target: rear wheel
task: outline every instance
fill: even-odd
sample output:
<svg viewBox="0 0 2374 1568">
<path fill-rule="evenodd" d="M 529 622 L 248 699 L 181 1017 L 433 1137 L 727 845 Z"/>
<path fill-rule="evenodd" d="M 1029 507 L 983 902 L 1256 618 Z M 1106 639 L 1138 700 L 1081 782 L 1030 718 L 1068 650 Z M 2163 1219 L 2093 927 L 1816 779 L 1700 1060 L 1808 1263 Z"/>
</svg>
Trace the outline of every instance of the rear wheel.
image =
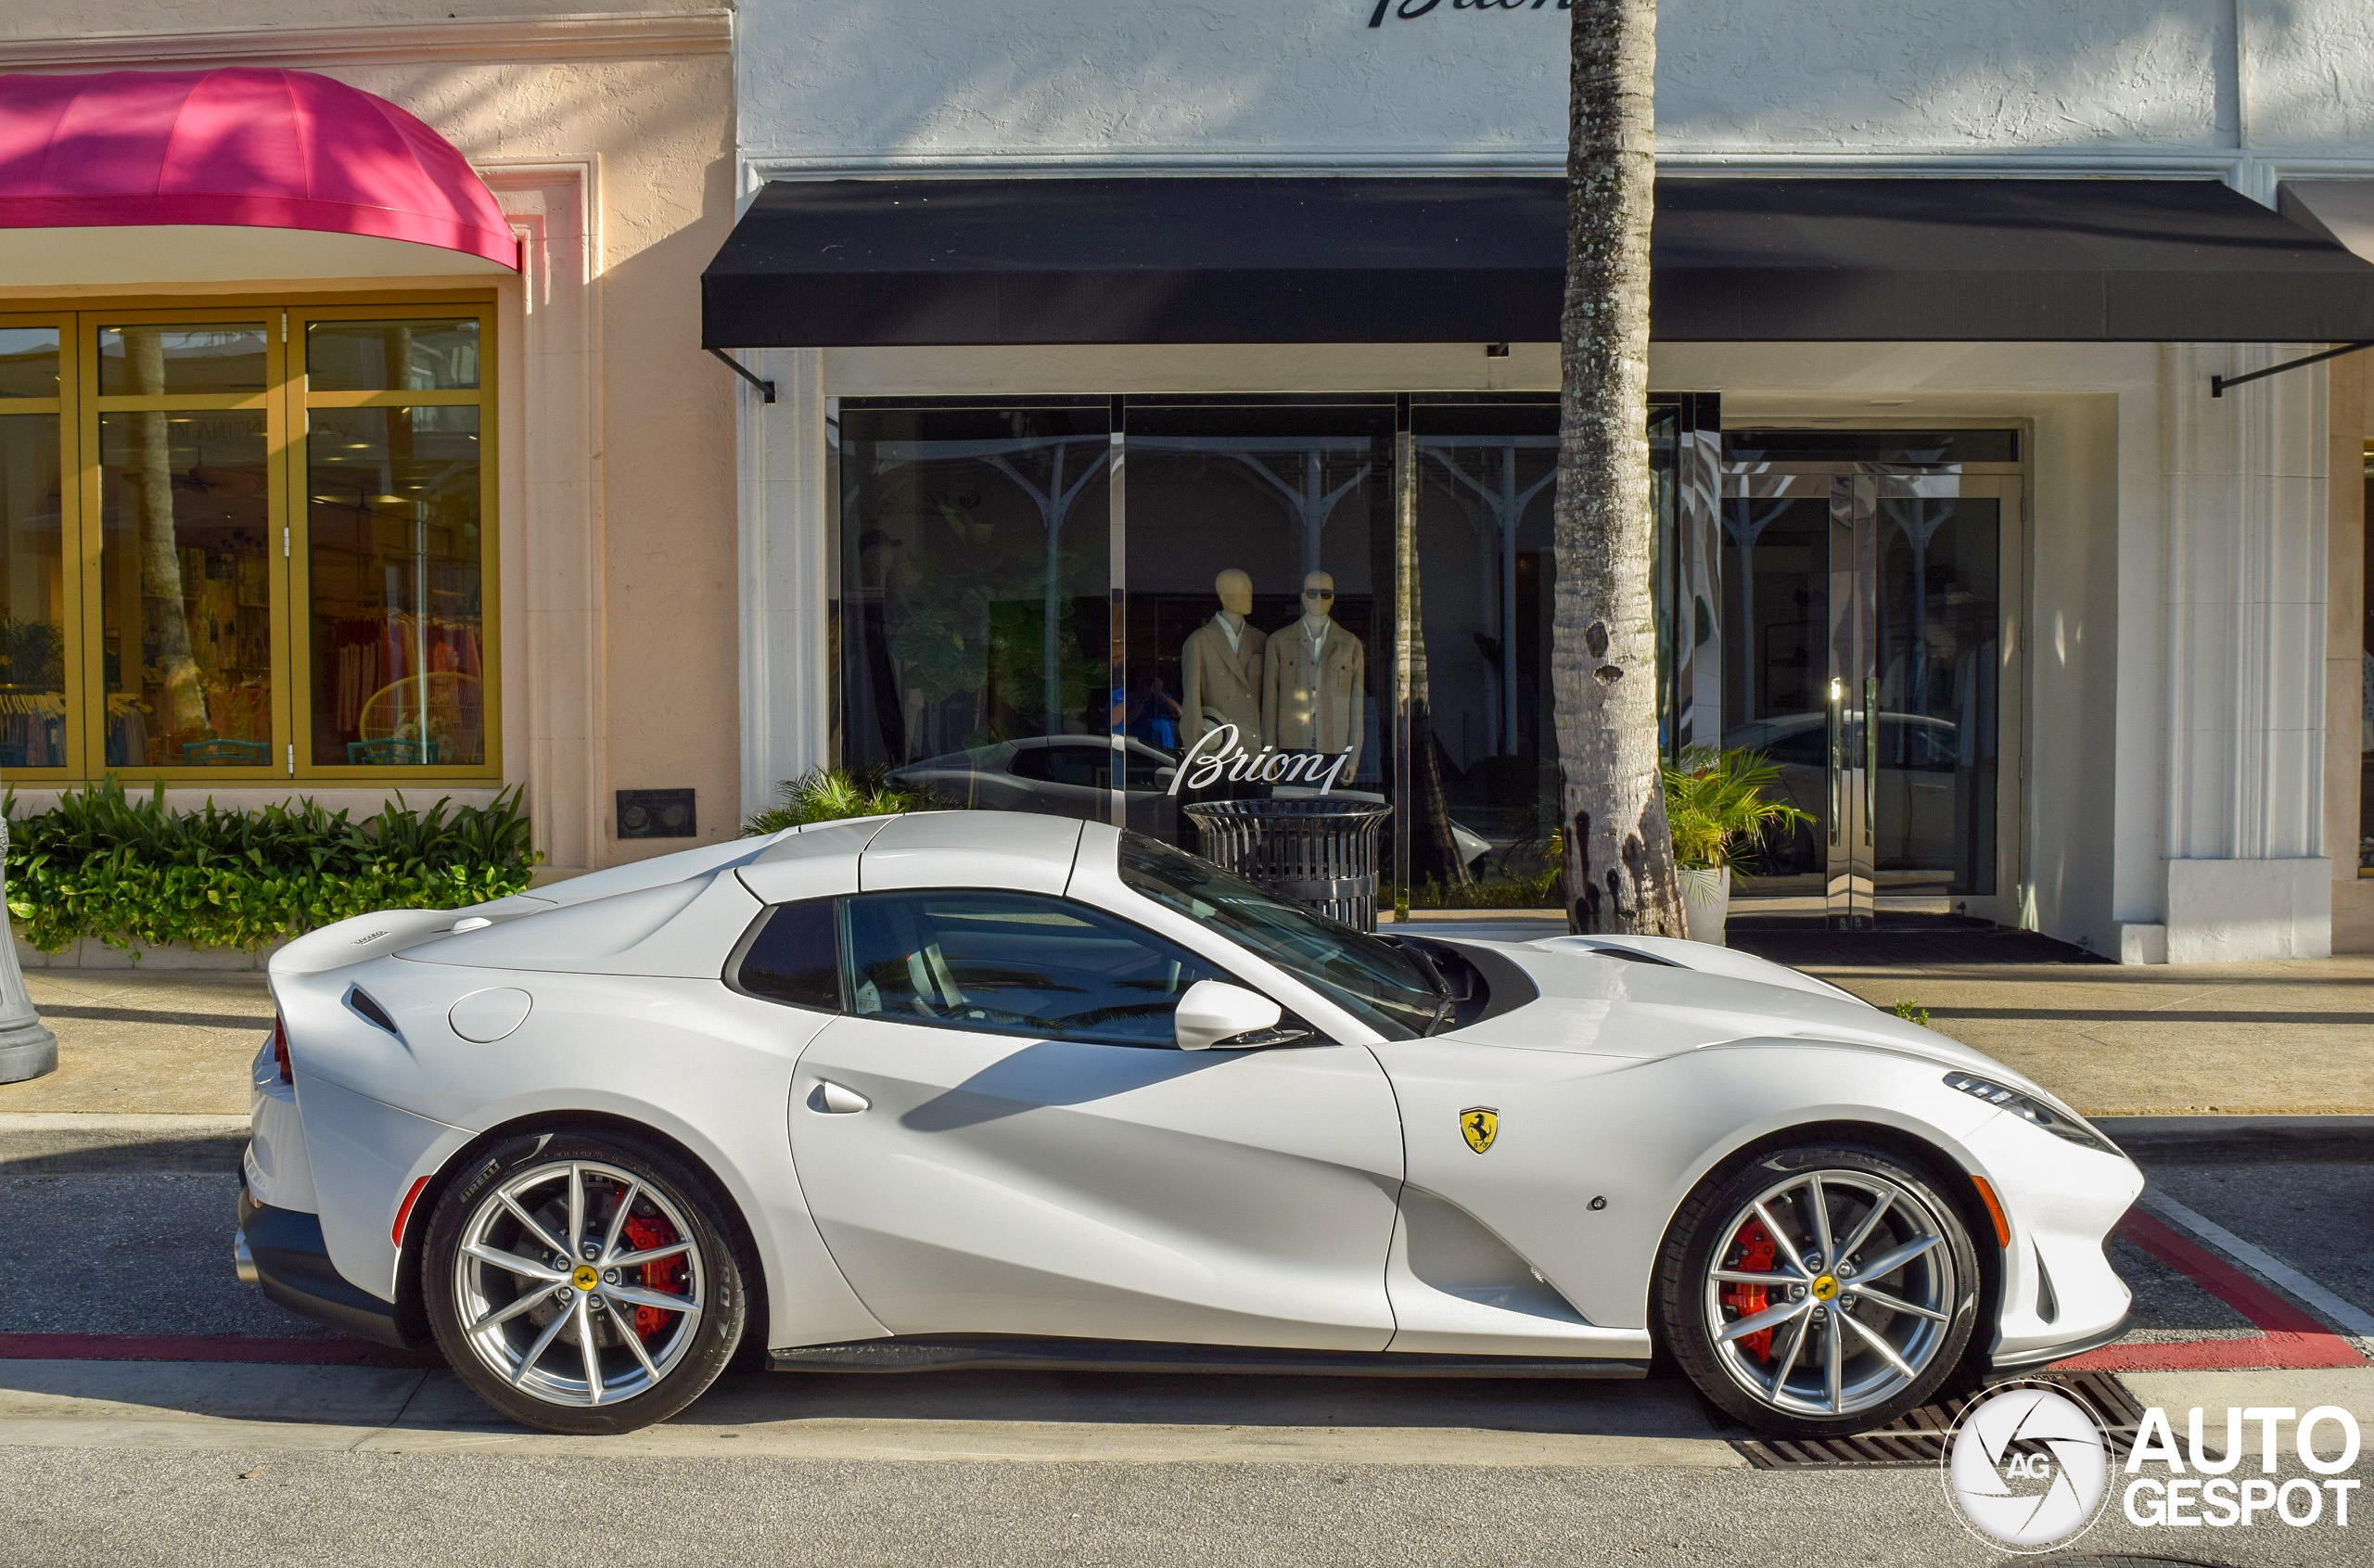
<svg viewBox="0 0 2374 1568">
<path fill-rule="evenodd" d="M 747 1301 L 712 1184 L 668 1151 L 622 1135 L 565 1134 L 517 1140 L 495 1150 L 440 1200 L 428 1229 L 424 1275 L 425 1305 L 440 1350 L 460 1377 L 493 1408 L 525 1424 L 575 1435 L 626 1432 L 674 1415 L 708 1389 L 723 1369 L 742 1337 Z"/>
<path fill-rule="evenodd" d="M 1841 1435 L 1881 1426 L 1933 1397 L 1961 1364 L 1974 1327 L 1980 1272 L 1967 1227 L 1918 1167 L 1883 1152 L 1844 1144 L 1777 1151 L 1710 1181 L 1692 1195 L 1678 1217 L 1657 1275 L 1660 1326 L 1677 1362 L 1707 1398 L 1745 1424 L 1783 1436 Z"/>
</svg>

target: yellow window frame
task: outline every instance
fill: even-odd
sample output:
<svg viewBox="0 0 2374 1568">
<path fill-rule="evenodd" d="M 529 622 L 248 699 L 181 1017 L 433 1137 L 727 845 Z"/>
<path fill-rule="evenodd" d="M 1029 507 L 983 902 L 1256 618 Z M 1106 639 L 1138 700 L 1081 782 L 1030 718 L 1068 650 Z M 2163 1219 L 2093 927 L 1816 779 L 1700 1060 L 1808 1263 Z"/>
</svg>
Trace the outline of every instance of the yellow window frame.
<svg viewBox="0 0 2374 1568">
<path fill-rule="evenodd" d="M 497 310 L 491 295 L 407 291 L 358 300 L 352 296 L 132 300 L 94 308 L 0 312 L 0 326 L 55 325 L 60 338 L 60 398 L 0 400 L 0 417 L 47 414 L 59 419 L 67 761 L 58 768 L 9 768 L 9 780 L 67 784 L 114 775 L 129 782 L 265 785 L 310 780 L 351 785 L 479 785 L 502 777 L 498 366 Z M 479 410 L 479 590 L 485 760 L 478 765 L 315 765 L 311 757 L 312 698 L 308 435 L 313 409 L 472 405 Z M 271 761 L 263 766 L 108 765 L 99 419 L 111 412 L 199 412 L 260 410 L 265 416 L 267 516 L 284 548 L 279 569 L 267 573 L 270 620 Z M 318 320 L 475 319 L 479 332 L 479 386 L 458 391 L 310 392 L 304 367 L 305 326 Z M 249 321 L 266 324 L 266 384 L 262 392 L 99 396 L 98 331 L 118 325 L 201 325 Z"/>
</svg>

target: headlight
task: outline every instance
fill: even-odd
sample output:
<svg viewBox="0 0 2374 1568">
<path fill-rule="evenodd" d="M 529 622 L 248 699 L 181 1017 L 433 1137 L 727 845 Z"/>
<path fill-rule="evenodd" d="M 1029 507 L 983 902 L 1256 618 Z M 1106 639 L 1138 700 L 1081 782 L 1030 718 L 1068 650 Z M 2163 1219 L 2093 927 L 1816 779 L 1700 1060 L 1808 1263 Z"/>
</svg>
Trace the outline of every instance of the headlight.
<svg viewBox="0 0 2374 1568">
<path fill-rule="evenodd" d="M 2100 1131 L 2073 1112 L 2063 1110 L 2034 1096 L 1966 1073 L 1955 1072 L 1945 1076 L 1946 1084 L 2023 1117 L 2034 1125 L 2069 1141 L 2110 1154 L 2118 1155 L 2122 1152 Z"/>
</svg>

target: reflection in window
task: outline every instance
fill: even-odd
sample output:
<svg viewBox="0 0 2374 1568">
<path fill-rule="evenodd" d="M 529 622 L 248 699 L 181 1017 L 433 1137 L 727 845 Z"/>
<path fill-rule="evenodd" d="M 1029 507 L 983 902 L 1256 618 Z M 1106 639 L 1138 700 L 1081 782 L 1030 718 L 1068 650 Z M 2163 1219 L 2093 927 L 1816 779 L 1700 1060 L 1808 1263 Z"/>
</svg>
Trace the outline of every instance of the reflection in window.
<svg viewBox="0 0 2374 1568">
<path fill-rule="evenodd" d="M 1418 459 L 1418 582 L 1410 586 L 1426 657 L 1410 682 L 1411 733 L 1429 738 L 1411 756 L 1410 850 L 1415 907 L 1557 903 L 1559 861 L 1551 842 L 1560 812 L 1556 736 L 1550 668 L 1555 577 L 1551 538 L 1557 444 L 1557 405 L 1423 405 L 1412 413 Z"/>
<path fill-rule="evenodd" d="M 307 325 L 306 371 L 310 391 L 349 391 L 475 389 L 479 384 L 479 323 L 472 318 L 364 321 L 317 321 Z"/>
<path fill-rule="evenodd" d="M 58 329 L 54 326 L 0 327 L 0 398 L 53 398 L 60 395 L 59 370 L 60 359 Z"/>
<path fill-rule="evenodd" d="M 66 761 L 59 416 L 54 414 L 0 416 L 0 769 L 61 767 Z"/>
<path fill-rule="evenodd" d="M 262 391 L 267 380 L 266 325 L 256 322 L 180 325 L 103 325 L 98 332 L 100 395 L 224 394 Z"/>
<path fill-rule="evenodd" d="M 262 767 L 271 761 L 270 528 L 264 414 L 245 411 L 184 414 L 108 412 L 98 416 L 101 517 L 102 617 L 108 765 Z"/>
<path fill-rule="evenodd" d="M 2374 873 L 2374 548 L 2362 549 L 2365 592 L 2361 603 L 2363 634 L 2360 691 L 2361 723 L 2360 874 Z M 2367 516 L 2374 519 L 2374 447 L 2368 448 L 2365 459 Z M 2368 543 L 2374 543 L 2374 529 L 2368 529 Z"/>
<path fill-rule="evenodd" d="M 313 762 L 331 766 L 476 766 L 485 761 L 482 540 L 479 409 L 466 405 L 416 408 L 314 409 L 309 414 L 307 462 Z"/>
<path fill-rule="evenodd" d="M 1876 612 L 1880 717 L 1875 831 L 1876 867 L 1891 888 L 1985 895 L 1994 892 L 2000 606 L 2000 507 L 1991 499 L 1881 498 L 1876 521 L 1880 538 Z"/>
<path fill-rule="evenodd" d="M 961 803 L 1010 805 L 1072 815 L 1104 815 L 1094 792 L 1020 789 L 1001 743 L 1034 736 L 1104 733 L 1107 720 L 1108 434 L 1104 409 L 844 410 L 842 426 L 841 655 L 845 761 L 854 768 L 881 768 Z"/>
<path fill-rule="evenodd" d="M 1721 502 L 1721 581 L 1724 599 L 1723 747 L 1757 750 L 1780 768 L 1778 795 L 1811 819 L 1765 839 L 1745 867 L 1757 876 L 1822 873 L 1828 823 L 1828 714 L 1831 506 L 1828 498 L 1733 498 Z"/>
</svg>

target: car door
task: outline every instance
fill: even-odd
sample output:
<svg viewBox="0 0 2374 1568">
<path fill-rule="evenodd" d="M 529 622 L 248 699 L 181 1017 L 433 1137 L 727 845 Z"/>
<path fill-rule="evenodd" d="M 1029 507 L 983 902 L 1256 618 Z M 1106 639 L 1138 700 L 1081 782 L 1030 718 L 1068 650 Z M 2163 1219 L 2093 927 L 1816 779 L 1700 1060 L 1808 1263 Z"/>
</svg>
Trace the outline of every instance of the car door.
<svg viewBox="0 0 2374 1568">
<path fill-rule="evenodd" d="M 1382 1350 L 1393 1330 L 1384 1281 L 1403 1163 L 1398 1112 L 1384 1071 L 1365 1047 L 1321 1042 L 1270 1050 L 1181 1052 L 1171 1041 L 1176 999 L 1198 979 L 1228 977 L 1206 959 L 1104 911 L 1056 897 L 979 888 L 864 893 L 838 900 L 843 1010 L 799 1058 L 793 1087 L 792 1153 L 806 1198 L 835 1260 L 867 1307 L 897 1334 L 996 1333 L 1356 1350 Z"/>
</svg>

